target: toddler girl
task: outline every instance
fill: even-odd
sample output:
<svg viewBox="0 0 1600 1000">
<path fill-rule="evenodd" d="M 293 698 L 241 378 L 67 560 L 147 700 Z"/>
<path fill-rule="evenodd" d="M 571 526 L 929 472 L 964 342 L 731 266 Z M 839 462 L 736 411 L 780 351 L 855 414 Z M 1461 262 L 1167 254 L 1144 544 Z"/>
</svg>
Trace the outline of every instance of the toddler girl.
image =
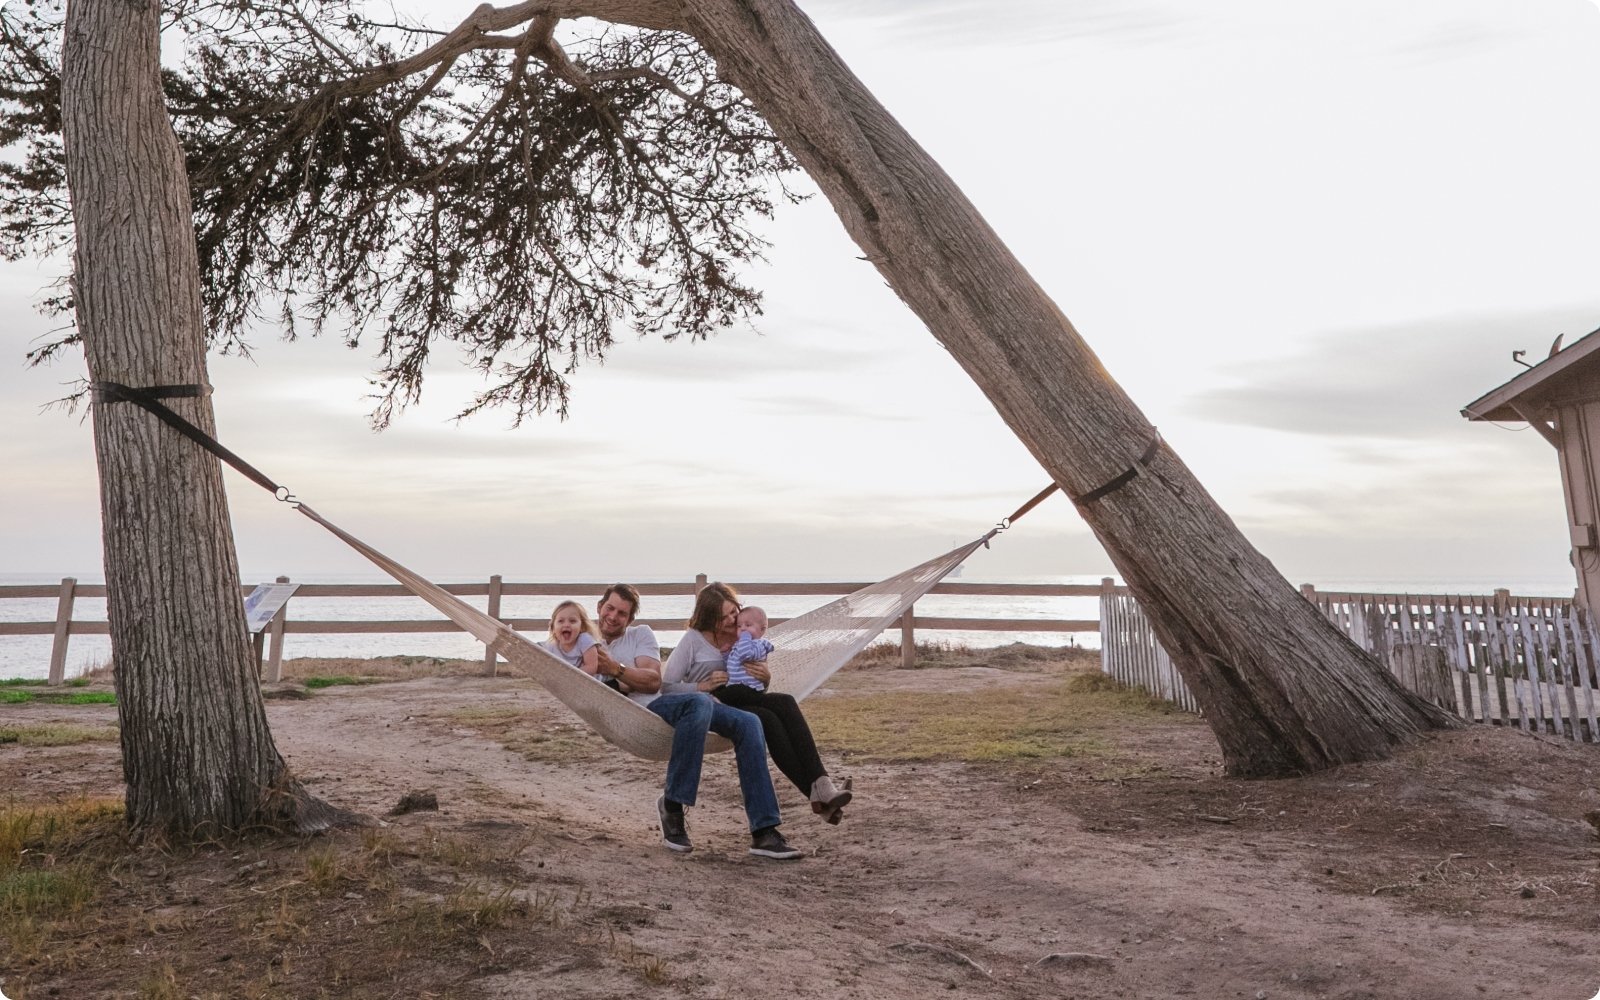
<svg viewBox="0 0 1600 1000">
<path fill-rule="evenodd" d="M 598 638 L 586 611 L 578 602 L 569 600 L 559 603 L 552 613 L 548 640 L 541 644 L 544 649 L 573 666 L 591 675 L 597 675 L 599 669 Z"/>
</svg>

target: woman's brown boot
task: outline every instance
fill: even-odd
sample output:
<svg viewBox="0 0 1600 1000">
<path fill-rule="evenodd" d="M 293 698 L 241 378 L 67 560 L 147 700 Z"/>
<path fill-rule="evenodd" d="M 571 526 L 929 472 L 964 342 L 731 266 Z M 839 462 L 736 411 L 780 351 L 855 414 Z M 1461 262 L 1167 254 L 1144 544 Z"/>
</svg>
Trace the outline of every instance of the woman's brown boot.
<svg viewBox="0 0 1600 1000">
<path fill-rule="evenodd" d="M 837 825 L 843 817 L 842 808 L 854 797 L 848 788 L 841 790 L 835 786 L 830 776 L 825 774 L 814 781 L 811 791 L 811 801 L 813 812 L 823 817 L 828 823 Z"/>
</svg>

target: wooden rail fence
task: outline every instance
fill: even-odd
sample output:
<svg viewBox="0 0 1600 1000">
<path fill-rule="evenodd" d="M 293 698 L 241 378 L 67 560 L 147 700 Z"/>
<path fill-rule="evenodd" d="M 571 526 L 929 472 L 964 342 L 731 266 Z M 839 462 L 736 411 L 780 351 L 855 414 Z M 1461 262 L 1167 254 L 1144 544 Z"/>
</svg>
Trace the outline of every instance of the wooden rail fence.
<svg viewBox="0 0 1600 1000">
<path fill-rule="evenodd" d="M 1567 599 L 1515 596 L 1502 589 L 1491 595 L 1419 595 L 1319 592 L 1307 584 L 1301 593 L 1359 646 L 1376 657 L 1408 688 L 1474 722 L 1508 725 L 1585 742 L 1600 742 L 1600 634 L 1586 611 Z M 1116 679 L 1142 688 L 1191 712 L 1199 709 L 1132 597 L 1123 591 L 1106 588 L 1101 596 L 1102 668 Z"/>
<path fill-rule="evenodd" d="M 294 618 L 289 612 L 295 601 L 302 598 L 410 597 L 410 592 L 396 584 L 300 584 L 293 597 L 256 638 L 258 659 L 264 659 L 263 680 L 281 680 L 283 652 L 287 636 L 317 634 L 404 634 L 461 632 L 460 627 L 447 619 L 393 620 L 310 620 Z M 62 684 L 70 639 L 76 635 L 108 635 L 108 622 L 79 620 L 72 616 L 78 598 L 103 598 L 107 593 L 104 584 L 83 585 L 68 577 L 58 585 L 0 586 L 0 599 L 57 599 L 57 613 L 54 621 L 0 622 L 0 636 L 54 635 L 47 682 Z M 911 608 L 898 622 L 903 664 L 914 662 L 916 631 L 962 630 L 1007 632 L 1092 633 L 1101 629 L 1097 619 L 997 618 L 917 616 Z M 498 618 L 505 597 L 530 596 L 579 599 L 590 605 L 610 584 L 590 582 L 525 583 L 506 582 L 497 574 L 484 583 L 444 584 L 444 590 L 461 597 L 485 597 L 485 612 Z M 1050 584 L 970 583 L 946 581 L 933 588 L 931 594 L 985 597 L 1096 597 L 1103 589 L 1094 585 Z M 831 599 L 870 585 L 866 583 L 749 582 L 732 584 L 743 596 L 814 596 Z M 662 596 L 692 597 L 707 582 L 703 573 L 692 582 L 636 584 L 643 598 Z M 519 631 L 542 631 L 548 623 L 544 618 L 501 618 Z M 682 630 L 682 619 L 640 618 L 640 622 L 661 630 Z M 485 672 L 494 671 L 493 658 L 485 653 Z"/>
<path fill-rule="evenodd" d="M 1511 725 L 1583 741 L 1600 742 L 1600 636 L 1586 613 L 1565 599 L 1514 596 L 1502 589 L 1491 595 L 1414 595 L 1320 592 L 1308 585 L 1301 592 L 1361 647 L 1376 656 L 1407 686 L 1472 721 Z M 1105 578 L 1100 586 L 943 582 L 931 594 L 979 597 L 1099 597 L 1099 619 L 952 617 L 919 616 L 909 609 L 898 624 L 903 665 L 914 663 L 916 631 L 1100 633 L 1102 668 L 1108 675 L 1197 713 L 1199 709 L 1128 590 Z M 297 598 L 407 597 L 409 593 L 395 584 L 304 584 L 256 639 L 264 680 L 279 681 L 287 636 L 319 634 L 404 634 L 460 632 L 459 626 L 443 618 L 408 620 L 316 620 L 295 618 L 289 613 Z M 57 585 L 0 586 L 0 599 L 56 599 L 57 613 L 50 621 L 0 622 L 0 636 L 52 635 L 48 683 L 61 684 L 72 636 L 109 634 L 108 622 L 74 618 L 78 598 L 104 598 L 105 585 L 81 585 L 69 577 Z M 446 590 L 461 597 L 484 597 L 487 613 L 499 618 L 503 597 L 538 596 L 593 601 L 608 584 L 591 582 L 519 583 L 493 576 L 485 583 L 444 584 Z M 736 582 L 742 595 L 835 597 L 868 586 L 863 583 Z M 692 582 L 639 584 L 642 596 L 690 597 L 706 582 L 703 575 Z M 501 618 L 520 631 L 541 631 L 544 618 Z M 681 630 L 681 619 L 644 618 L 640 620 L 660 630 Z M 484 671 L 493 673 L 494 663 L 486 654 Z"/>
</svg>

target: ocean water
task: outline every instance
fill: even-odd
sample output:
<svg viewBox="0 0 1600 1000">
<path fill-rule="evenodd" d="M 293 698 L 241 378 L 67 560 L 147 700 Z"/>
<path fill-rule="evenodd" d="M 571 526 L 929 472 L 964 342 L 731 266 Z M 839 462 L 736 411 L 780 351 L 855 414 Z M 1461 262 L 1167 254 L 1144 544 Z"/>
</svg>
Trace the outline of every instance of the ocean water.
<svg viewBox="0 0 1600 1000">
<path fill-rule="evenodd" d="M 398 655 L 474 658 L 483 656 L 483 646 L 460 632 L 432 634 L 285 634 L 284 657 L 370 657 Z M 918 616 L 1055 620 L 1099 618 L 1097 597 L 1066 598 L 928 595 L 915 605 Z M 1318 590 L 1350 592 L 1487 594 L 1502 586 L 1519 595 L 1571 597 L 1572 584 L 1559 581 L 1332 580 L 1317 584 Z M 365 598 L 292 598 L 288 607 L 290 617 L 305 620 L 417 620 L 442 618 L 421 600 L 410 596 Z M 1049 646 L 1099 647 L 1099 634 L 1032 631 L 917 630 L 918 641 L 984 648 L 1020 642 Z M 47 676 L 53 636 L 0 636 L 0 678 Z M 111 648 L 108 636 L 74 635 L 70 641 L 65 674 L 71 677 L 110 660 Z M 53 622 L 56 599 L 0 599 L 0 622 Z M 750 599 L 764 607 L 772 618 L 790 618 L 834 599 L 827 596 L 754 596 Z M 561 597 L 532 595 L 503 597 L 501 617 L 545 619 Z M 645 597 L 642 617 L 681 620 L 688 616 L 693 598 L 685 597 Z M 1100 584 L 1099 576 L 1060 576 L 992 580 L 961 576 L 961 583 Z M 105 599 L 79 598 L 74 607 L 74 621 L 105 621 Z M 0 585 L 53 584 L 60 581 L 0 574 Z M 367 576 L 318 579 L 307 583 L 384 583 L 387 578 Z M 663 644 L 674 645 L 682 631 L 658 630 Z M 899 642 L 898 626 L 883 635 L 885 641 Z M 484 609 L 486 597 L 466 599 Z"/>
<path fill-rule="evenodd" d="M 398 655 L 474 658 L 483 656 L 482 644 L 459 632 L 431 634 L 285 634 L 284 657 L 370 657 Z M 980 597 L 961 595 L 928 595 L 916 604 L 916 615 L 930 617 L 1028 619 L 1097 619 L 1098 598 Z M 295 597 L 288 604 L 289 619 L 324 621 L 442 620 L 442 616 L 417 597 Z M 1098 633 L 918 630 L 917 641 L 985 648 L 1019 642 L 1051 646 L 1075 645 L 1098 649 Z M 53 636 L 0 636 L 0 678 L 47 676 Z M 108 635 L 73 635 L 69 641 L 66 673 L 69 678 L 110 660 L 111 650 Z M 56 598 L 0 599 L 0 622 L 46 622 L 55 620 Z M 791 618 L 831 601 L 833 596 L 750 596 L 750 602 L 760 604 L 772 618 Z M 528 595 L 502 597 L 501 617 L 544 620 L 562 597 Z M 678 621 L 688 618 L 693 598 L 685 597 L 647 596 L 640 617 Z M 73 609 L 74 622 L 107 620 L 104 598 L 78 598 Z M 1099 585 L 1100 577 L 1050 577 L 993 581 L 962 577 L 962 583 L 998 582 Z M 384 583 L 384 577 L 310 579 L 306 583 Z M 0 585 L 53 584 L 60 581 L 0 575 Z M 663 644 L 674 645 L 682 631 L 657 630 Z M 467 597 L 466 601 L 483 610 L 486 597 Z M 899 642 L 898 625 L 883 638 Z M 542 628 L 529 634 L 542 640 Z"/>
</svg>

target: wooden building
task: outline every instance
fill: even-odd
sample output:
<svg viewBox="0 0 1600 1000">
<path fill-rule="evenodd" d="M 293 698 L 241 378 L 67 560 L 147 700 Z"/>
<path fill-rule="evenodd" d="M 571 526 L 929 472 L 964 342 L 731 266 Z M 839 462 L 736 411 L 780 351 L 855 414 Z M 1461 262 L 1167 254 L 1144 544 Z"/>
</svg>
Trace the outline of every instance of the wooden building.
<svg viewBox="0 0 1600 1000">
<path fill-rule="evenodd" d="M 1578 599 L 1593 613 L 1600 614 L 1600 547 L 1596 547 L 1600 526 L 1600 331 L 1595 331 L 1552 355 L 1462 409 L 1466 419 L 1502 422 L 1528 422 L 1558 453 L 1572 547 L 1571 559 L 1577 574 Z"/>
</svg>

